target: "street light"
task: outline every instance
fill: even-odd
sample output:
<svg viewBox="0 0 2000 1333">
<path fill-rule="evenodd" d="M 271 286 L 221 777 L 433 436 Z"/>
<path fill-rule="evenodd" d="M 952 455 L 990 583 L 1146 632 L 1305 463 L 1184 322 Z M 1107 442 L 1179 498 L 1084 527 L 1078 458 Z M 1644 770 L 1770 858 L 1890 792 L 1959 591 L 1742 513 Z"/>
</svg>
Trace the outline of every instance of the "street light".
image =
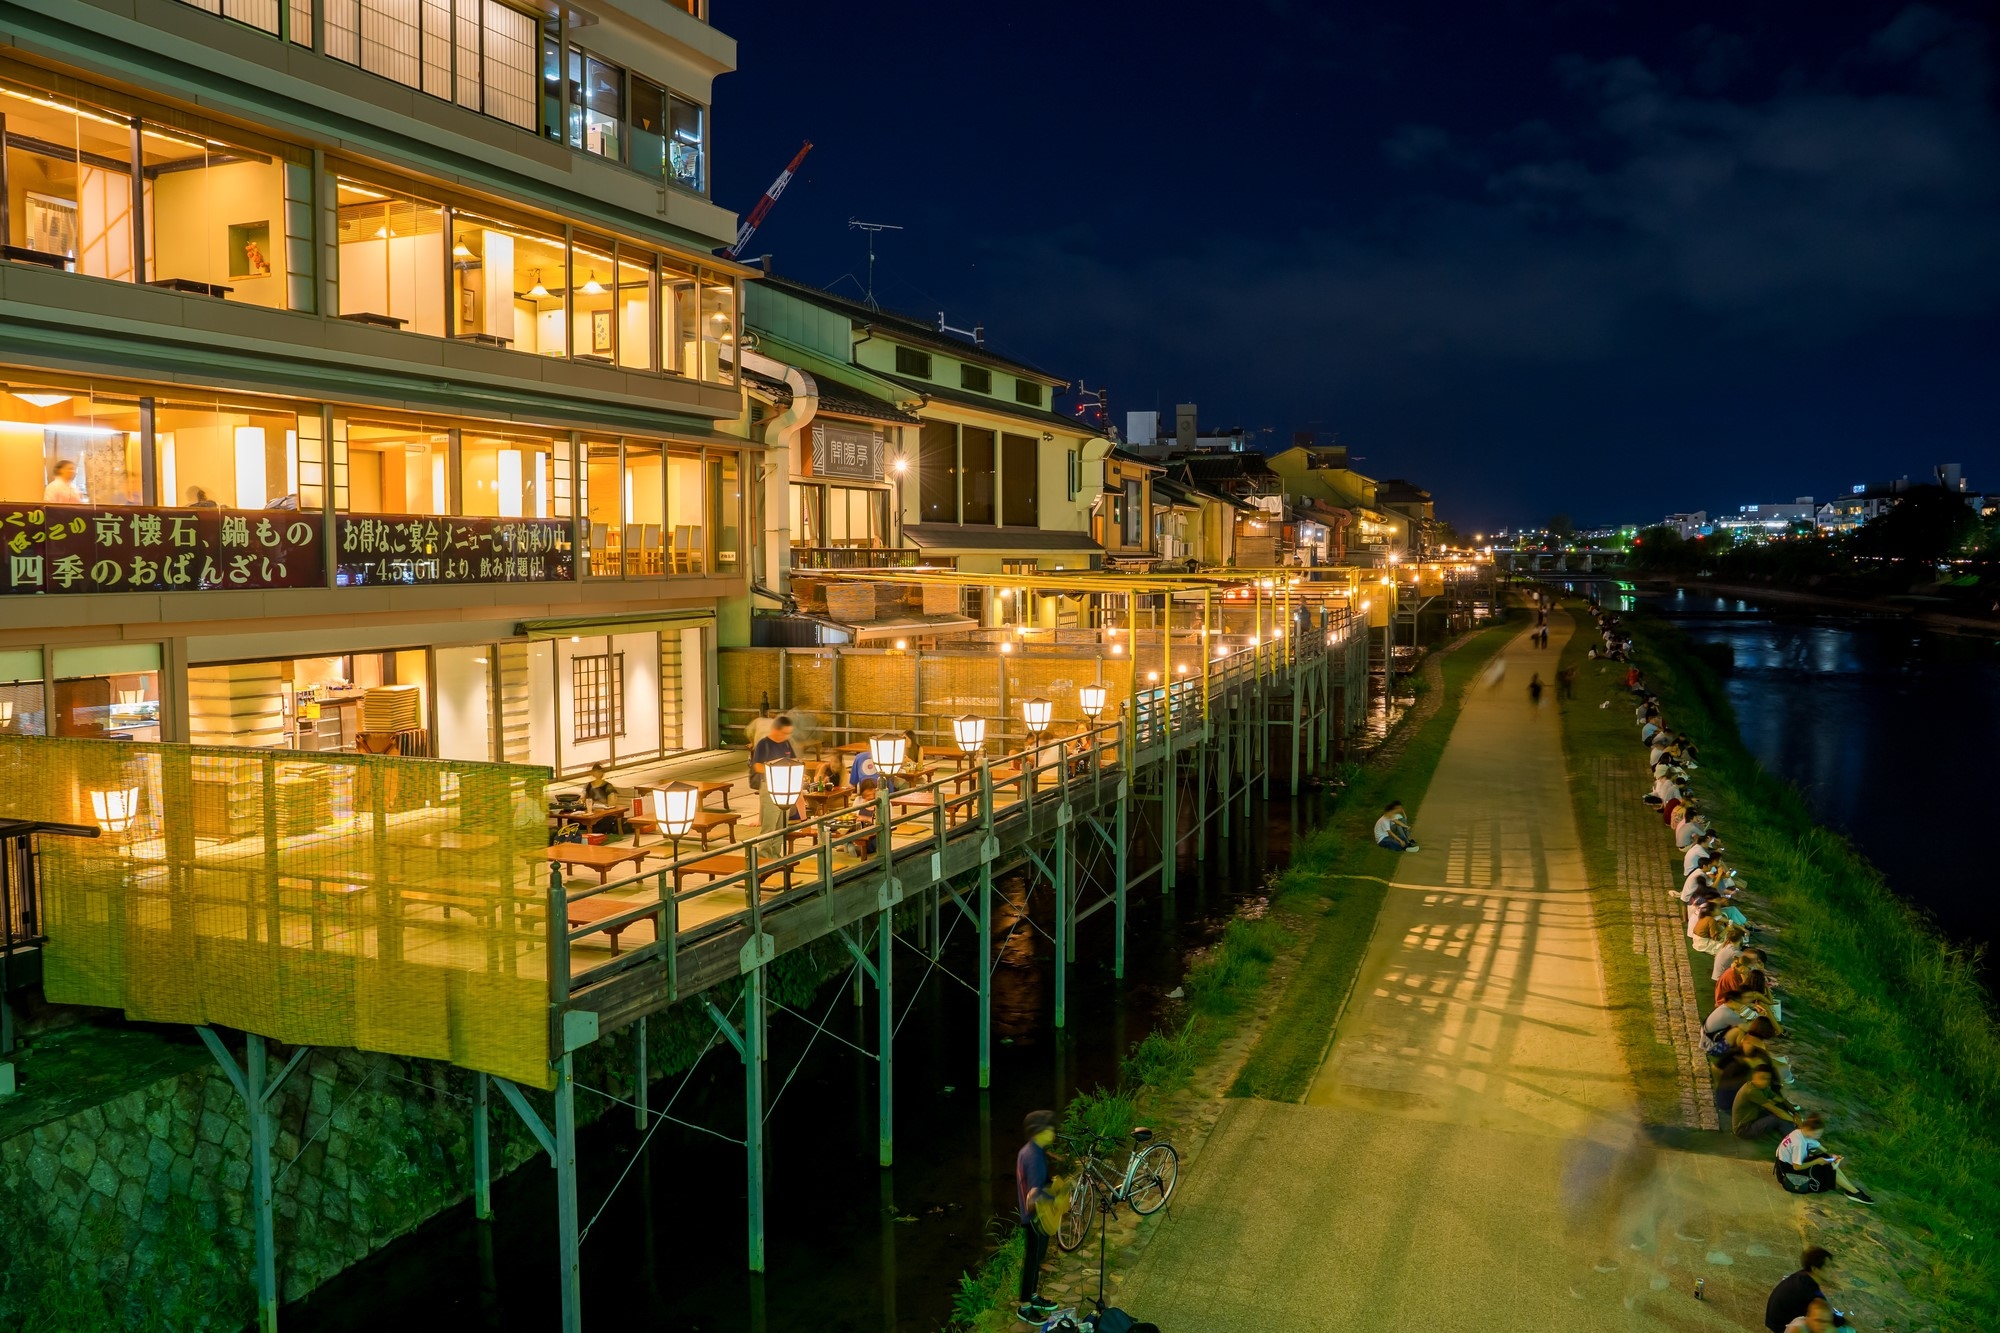
<svg viewBox="0 0 2000 1333">
<path fill-rule="evenodd" d="M 907 741 L 902 735 L 884 735 L 870 738 L 869 745 L 872 759 L 878 771 L 885 776 L 893 778 L 902 772 L 906 765 Z"/>
<path fill-rule="evenodd" d="M 767 762 L 765 774 L 767 789 L 772 802 L 782 810 L 789 810 L 796 805 L 802 793 L 804 783 L 805 765 L 797 759 L 785 759 Z"/>
<path fill-rule="evenodd" d="M 1049 699 L 1037 697 L 1023 702 L 1023 711 L 1024 721 L 1029 732 L 1037 738 L 1048 729 L 1052 719 L 1053 704 Z"/>
<path fill-rule="evenodd" d="M 699 790 L 691 784 L 677 781 L 664 788 L 656 788 L 650 794 L 652 814 L 663 835 L 671 841 L 675 858 L 679 857 L 679 839 L 691 831 L 698 807 Z M 767 770 L 777 765 L 767 765 Z"/>
<path fill-rule="evenodd" d="M 138 810 L 139 788 L 135 787 L 93 790 L 90 794 L 94 815 L 98 823 L 108 832 L 119 833 L 127 831 L 135 819 Z"/>
<path fill-rule="evenodd" d="M 1078 699 L 1080 711 L 1094 724 L 1105 708 L 1107 689 L 1103 684 L 1092 684 L 1078 689 Z"/>
<path fill-rule="evenodd" d="M 968 713 L 953 720 L 954 737 L 960 750 L 968 757 L 983 752 L 986 723 L 985 718 Z"/>
</svg>

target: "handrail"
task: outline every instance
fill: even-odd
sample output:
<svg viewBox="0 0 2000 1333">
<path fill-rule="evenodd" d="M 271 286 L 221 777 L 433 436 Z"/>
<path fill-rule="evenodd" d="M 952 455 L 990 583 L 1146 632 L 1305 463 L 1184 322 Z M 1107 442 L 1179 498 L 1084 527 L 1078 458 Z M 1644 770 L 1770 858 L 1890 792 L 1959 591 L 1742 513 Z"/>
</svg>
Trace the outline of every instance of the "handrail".
<svg viewBox="0 0 2000 1333">
<path fill-rule="evenodd" d="M 1102 770 L 1121 761 L 1125 723 L 1114 720 L 1097 723 L 1082 734 L 1041 741 L 1003 758 L 1014 760 L 1014 771 L 997 773 L 986 755 L 974 771 L 975 791 L 963 790 L 969 776 L 963 769 L 879 795 L 873 821 L 856 819 L 857 806 L 788 824 L 782 832 L 760 832 L 724 846 L 677 854 L 663 866 L 563 895 L 560 907 L 607 894 L 646 893 L 649 901 L 635 902 L 629 910 L 572 927 L 553 927 L 559 907 L 551 887 L 551 935 L 562 943 L 552 950 L 551 997 L 557 1003 L 625 972 L 649 964 L 664 964 L 671 985 L 678 985 L 679 957 L 685 946 L 742 928 L 758 935 L 765 914 L 829 895 L 841 886 L 887 874 L 905 857 L 943 852 L 966 841 L 984 838 L 1027 818 L 1053 794 L 1060 800 L 1086 789 L 1094 802 L 1102 800 Z M 559 995 L 554 961 L 590 935 L 626 928 L 643 918 L 653 919 L 657 937 L 568 978 Z M 744 893 L 744 906 L 687 930 L 680 927 L 689 904 L 734 889 Z M 674 880 L 704 860 L 740 855 L 744 868 L 716 873 L 705 883 L 675 891 Z M 775 876 L 790 877 L 810 863 L 810 878 L 787 886 L 767 900 L 762 886 Z M 874 841 L 873 853 L 843 867 L 833 864 L 835 851 Z M 897 845 L 897 831 L 927 825 L 919 838 Z M 953 805 L 968 808 L 970 816 L 953 826 L 947 814 Z M 802 851 L 788 846 L 803 833 L 809 845 Z M 908 802 L 908 797 L 928 795 L 928 803 Z M 897 803 L 916 806 L 899 813 Z"/>
</svg>

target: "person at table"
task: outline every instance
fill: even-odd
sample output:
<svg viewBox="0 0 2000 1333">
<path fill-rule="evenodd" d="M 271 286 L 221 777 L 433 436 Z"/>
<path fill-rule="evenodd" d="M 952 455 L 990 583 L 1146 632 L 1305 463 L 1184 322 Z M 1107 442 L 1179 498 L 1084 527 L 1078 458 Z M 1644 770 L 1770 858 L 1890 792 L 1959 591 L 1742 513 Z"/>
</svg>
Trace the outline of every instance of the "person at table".
<svg viewBox="0 0 2000 1333">
<path fill-rule="evenodd" d="M 70 459 L 59 459 L 52 467 L 50 478 L 45 488 L 44 501 L 51 504 L 75 505 L 83 503 L 83 498 L 75 484 L 76 464 Z"/>
<path fill-rule="evenodd" d="M 791 740 L 793 721 L 787 714 L 773 719 L 769 732 L 752 746 L 749 782 L 758 797 L 760 831 L 768 833 L 780 833 L 791 811 L 779 809 L 769 797 L 765 771 L 769 764 L 783 760 L 796 760 L 798 756 Z"/>
<path fill-rule="evenodd" d="M 855 755 L 850 765 L 848 777 L 848 785 L 858 788 L 865 782 L 878 783 L 881 775 L 870 750 L 864 749 Z"/>
<path fill-rule="evenodd" d="M 610 781 L 602 764 L 594 764 L 590 770 L 583 791 L 585 801 L 593 808 L 607 807 L 615 803 L 616 789 Z"/>
</svg>

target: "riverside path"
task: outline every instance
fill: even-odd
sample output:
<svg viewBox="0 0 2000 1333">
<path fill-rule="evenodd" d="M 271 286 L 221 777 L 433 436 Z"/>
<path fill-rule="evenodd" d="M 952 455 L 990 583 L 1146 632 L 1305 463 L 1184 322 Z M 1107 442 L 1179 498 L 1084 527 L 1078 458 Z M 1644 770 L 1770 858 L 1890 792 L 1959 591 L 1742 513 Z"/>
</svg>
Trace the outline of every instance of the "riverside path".
<svg viewBox="0 0 2000 1333">
<path fill-rule="evenodd" d="M 1164 1225 L 1124 1283 L 1120 1303 L 1171 1333 L 1334 1330 L 1557 1330 L 1750 1328 L 1761 1324 L 1762 1290 L 1785 1270 L 1798 1233 L 1767 1173 L 1754 1163 L 1659 1148 L 1642 1130 L 1604 1000 L 1588 884 L 1568 789 L 1553 679 L 1569 618 L 1557 616 L 1547 650 L 1520 635 L 1503 651 L 1504 679 L 1474 684 L 1414 820 L 1422 851 L 1401 856 L 1367 955 L 1304 1105 L 1238 1099 L 1228 1104 Z M 1730 1300 L 1692 1300 L 1695 1274 L 1724 1277 Z M 1526 684 L 1537 671 L 1551 687 L 1533 707 Z"/>
</svg>

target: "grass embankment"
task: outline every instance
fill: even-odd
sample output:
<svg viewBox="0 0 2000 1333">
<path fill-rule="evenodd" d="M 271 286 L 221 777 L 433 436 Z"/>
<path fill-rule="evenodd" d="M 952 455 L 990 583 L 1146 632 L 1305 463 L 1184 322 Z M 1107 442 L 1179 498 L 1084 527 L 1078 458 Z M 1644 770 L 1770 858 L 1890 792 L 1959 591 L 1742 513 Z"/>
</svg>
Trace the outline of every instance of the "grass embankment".
<svg viewBox="0 0 2000 1333">
<path fill-rule="evenodd" d="M 1261 920 L 1234 920 L 1185 978 L 1186 1004 L 1178 1020 L 1135 1043 L 1116 1088 L 1081 1092 L 1064 1111 L 1065 1130 L 1118 1134 L 1147 1119 L 1160 1103 L 1185 1087 L 1263 990 L 1274 958 L 1306 931 L 1312 934 L 1283 996 L 1229 1095 L 1299 1098 L 1311 1081 L 1367 945 L 1397 857 L 1373 844 L 1372 823 L 1388 799 L 1403 799 L 1419 818 L 1418 797 L 1429 782 L 1458 713 L 1465 687 L 1503 643 L 1521 631 L 1522 621 L 1516 616 L 1481 631 L 1442 660 L 1443 690 L 1435 711 L 1418 722 L 1390 759 L 1349 767 L 1349 782 L 1327 822 L 1295 843 L 1291 864 L 1274 882 L 1270 914 Z M 954 1304 L 954 1327 L 975 1329 L 1011 1327 L 1012 1302 L 1018 1286 L 1023 1251 L 1018 1229 L 1009 1226 L 994 1255 L 961 1278 Z"/>
<path fill-rule="evenodd" d="M 1420 838 L 1423 830 L 1421 802 L 1459 714 L 1465 690 L 1504 643 L 1522 631 L 1523 621 L 1514 617 L 1482 630 L 1442 659 L 1443 684 L 1436 705 L 1386 762 L 1360 765 L 1327 821 L 1295 843 L 1290 863 L 1274 884 L 1273 913 L 1294 930 L 1312 932 L 1305 951 L 1251 1054 L 1228 1092 L 1232 1096 L 1298 1102 L 1305 1094 L 1321 1062 L 1368 945 L 1398 854 L 1375 845 L 1371 827 L 1389 799 L 1404 800 Z"/>
<path fill-rule="evenodd" d="M 2000 1029 L 1992 1003 L 1966 954 L 1943 940 L 1922 914 L 1891 893 L 1878 871 L 1843 838 L 1818 825 L 1797 788 L 1768 774 L 1742 746 L 1722 684 L 1685 639 L 1664 624 L 1628 617 L 1645 674 L 1669 725 L 1692 734 L 1701 744 L 1700 795 L 1745 879 L 1752 923 L 1768 928 L 1764 942 L 1787 1003 L 1785 1015 L 1809 1053 L 1798 1093 L 1808 1105 L 1834 1098 L 1852 1109 L 1829 1119 L 1829 1147 L 1848 1154 L 1862 1180 L 1881 1198 L 1886 1221 L 1919 1229 L 1930 1248 L 1928 1269 L 1904 1277 L 1913 1293 L 1933 1303 L 1943 1328 L 1988 1327 L 2000 1298 Z M 1630 951 L 1606 948 L 1607 960 Z"/>
</svg>

